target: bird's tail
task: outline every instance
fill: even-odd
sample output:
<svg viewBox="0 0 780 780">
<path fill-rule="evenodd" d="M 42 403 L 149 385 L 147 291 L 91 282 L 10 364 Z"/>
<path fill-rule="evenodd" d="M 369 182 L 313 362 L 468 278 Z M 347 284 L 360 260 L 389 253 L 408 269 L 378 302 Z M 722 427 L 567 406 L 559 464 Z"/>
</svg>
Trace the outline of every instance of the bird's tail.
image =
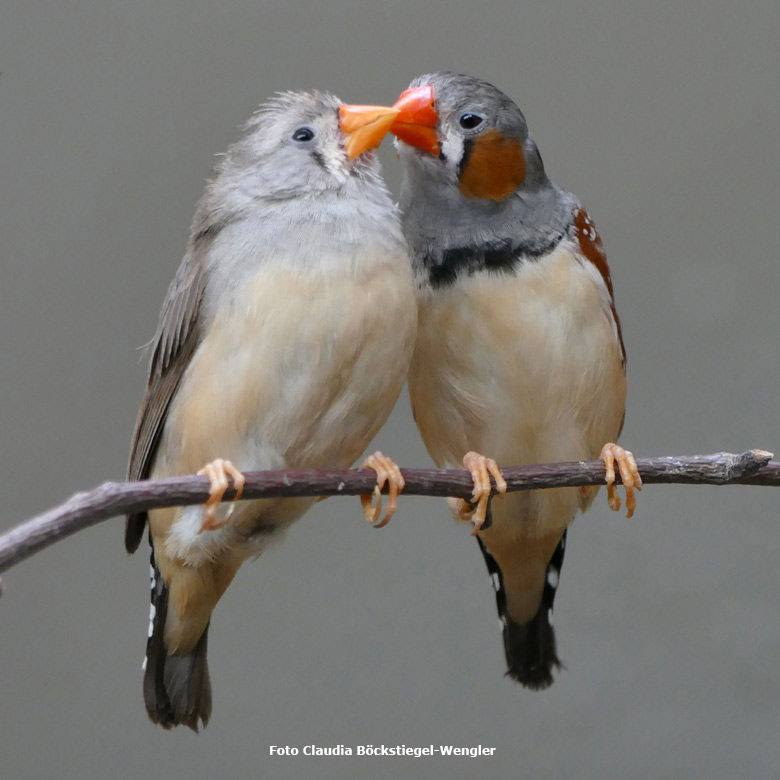
<svg viewBox="0 0 780 780">
<path fill-rule="evenodd" d="M 212 707 L 211 690 L 207 661 L 207 643 L 208 625 L 197 643 L 190 653 L 181 656 L 168 654 L 164 642 L 164 631 L 168 607 L 168 589 L 156 564 L 153 550 L 151 556 L 151 600 L 149 637 L 144 665 L 143 693 L 148 716 L 152 721 L 166 729 L 179 725 L 185 725 L 197 732 L 199 720 L 205 727 L 210 717 Z"/>
<path fill-rule="evenodd" d="M 506 593 L 502 572 L 496 561 L 479 537 L 477 538 L 495 589 L 498 613 L 503 627 L 503 639 L 508 670 L 507 675 L 529 689 L 540 690 L 548 688 L 553 682 L 553 670 L 561 668 L 562 664 L 557 654 L 555 633 L 552 624 L 552 609 L 564 556 L 566 536 L 564 532 L 547 566 L 545 583 L 539 608 L 531 620 L 521 624 L 513 621 L 508 613 Z"/>
</svg>

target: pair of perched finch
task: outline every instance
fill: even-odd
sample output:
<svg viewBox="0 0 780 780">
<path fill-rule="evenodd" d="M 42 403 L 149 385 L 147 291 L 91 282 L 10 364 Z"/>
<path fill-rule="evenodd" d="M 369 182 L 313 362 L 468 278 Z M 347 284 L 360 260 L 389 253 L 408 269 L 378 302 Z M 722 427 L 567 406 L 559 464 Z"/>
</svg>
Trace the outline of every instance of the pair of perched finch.
<svg viewBox="0 0 780 780">
<path fill-rule="evenodd" d="M 165 508 L 128 516 L 125 541 L 128 552 L 137 550 L 148 521 L 152 551 L 152 607 L 143 688 L 149 718 L 164 727 L 206 725 L 212 710 L 206 652 L 210 615 L 244 560 L 257 555 L 316 502 L 317 498 L 280 498 L 220 503 L 230 483 L 240 494 L 244 471 L 291 468 L 349 468 L 387 419 L 407 377 L 415 419 L 432 459 L 441 467 L 468 467 L 474 480 L 473 500 L 449 499 L 455 517 L 471 520 L 495 587 L 509 676 L 531 689 L 546 688 L 560 664 L 550 617 L 571 520 L 590 505 L 598 488 L 564 488 L 490 496 L 506 489 L 497 463 L 514 464 L 605 458 L 612 508 L 618 507 L 613 468 L 617 461 L 631 513 L 639 479 L 632 456 L 613 443 L 621 430 L 626 396 L 625 355 L 606 257 L 593 223 L 578 199 L 549 180 L 522 113 L 510 98 L 483 80 L 440 71 L 417 78 L 392 107 L 347 105 L 321 92 L 282 93 L 261 106 L 213 172 L 195 213 L 186 254 L 167 293 L 155 338 L 147 388 L 137 422 L 128 472 L 133 481 L 202 472 L 210 478 L 210 497 L 205 507 Z M 394 134 L 404 174 L 400 205 L 393 204 L 374 152 L 388 132 Z M 404 481 L 393 461 L 378 453 L 365 461 L 390 488 L 389 515 Z"/>
</svg>

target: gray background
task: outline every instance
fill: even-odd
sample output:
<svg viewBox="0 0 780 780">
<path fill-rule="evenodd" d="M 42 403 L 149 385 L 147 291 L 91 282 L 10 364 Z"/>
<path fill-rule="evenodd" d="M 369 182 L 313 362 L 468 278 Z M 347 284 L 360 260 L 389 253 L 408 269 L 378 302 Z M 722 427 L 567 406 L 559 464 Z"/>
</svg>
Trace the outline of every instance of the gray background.
<svg viewBox="0 0 780 780">
<path fill-rule="evenodd" d="M 7 0 L 0 12 L 0 337 L 1 525 L 7 527 L 103 480 L 121 478 L 145 376 L 137 350 L 153 333 L 162 297 L 184 249 L 191 213 L 212 163 L 261 100 L 278 89 L 324 87 L 353 102 L 389 102 L 419 72 L 445 67 L 483 76 L 508 92 L 523 107 L 552 177 L 580 195 L 600 229 L 611 263 L 629 357 L 630 394 L 623 441 L 642 456 L 779 447 L 778 359 L 778 51 L 779 3 L 763 2 L 503 2 L 395 0 L 391 3 L 101 0 Z M 608 512 L 604 495 L 572 531 L 555 617 L 566 670 L 548 693 L 530 693 L 504 680 L 502 650 L 489 581 L 475 543 L 436 499 L 407 499 L 394 522 L 381 533 L 364 527 L 356 499 L 333 499 L 315 508 L 276 549 L 243 570 L 216 611 L 210 645 L 216 712 L 204 734 L 166 733 L 147 723 L 139 688 L 148 612 L 147 557 L 124 555 L 119 518 L 71 538 L 8 572 L 0 608 L 0 760 L 3 778 L 299 777 L 774 778 L 779 774 L 780 646 L 777 495 L 772 489 L 653 486 L 645 489 L 633 521 Z M 271 759 L 268 745 L 451 744 L 495 746 L 496 757 L 484 759 Z M 415 433 L 405 393 L 376 444 L 407 466 L 431 463 Z M 399 173 L 390 146 L 383 151 L 389 183 L 397 194 Z"/>
</svg>

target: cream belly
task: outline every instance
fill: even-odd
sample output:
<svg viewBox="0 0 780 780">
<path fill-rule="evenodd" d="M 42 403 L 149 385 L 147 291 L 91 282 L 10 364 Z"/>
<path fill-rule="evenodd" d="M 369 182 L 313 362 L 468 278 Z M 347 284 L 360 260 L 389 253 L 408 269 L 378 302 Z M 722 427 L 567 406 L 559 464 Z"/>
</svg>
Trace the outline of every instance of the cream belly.
<svg viewBox="0 0 780 780">
<path fill-rule="evenodd" d="M 526 263 L 516 275 L 480 274 L 459 279 L 452 287 L 439 290 L 420 301 L 418 337 L 409 377 L 410 393 L 415 416 L 427 448 L 438 465 L 460 467 L 464 453 L 475 449 L 506 465 L 596 458 L 604 443 L 617 437 L 624 411 L 626 385 L 617 335 L 601 276 L 588 264 L 582 264 L 565 243 L 544 259 Z M 557 535 L 568 525 L 581 501 L 581 491 L 573 489 L 513 494 L 492 502 L 497 529 L 503 513 L 527 520 L 505 528 L 504 533 L 519 537 Z"/>
<path fill-rule="evenodd" d="M 350 272 L 307 273 L 300 270 L 264 270 L 240 288 L 198 347 L 170 409 L 151 476 L 193 473 L 215 457 L 227 458 L 243 471 L 288 467 L 348 467 L 359 456 L 389 414 L 405 380 L 414 342 L 416 310 L 408 258 L 399 255 Z M 169 590 L 169 610 L 165 627 L 165 643 L 170 652 L 185 654 L 191 651 L 207 626 L 211 612 L 244 559 L 260 554 L 271 539 L 304 513 L 316 498 L 262 500 L 237 503 L 228 523 L 218 530 L 201 533 L 202 507 L 154 510 L 149 515 L 156 562 Z"/>
<path fill-rule="evenodd" d="M 603 444 L 618 437 L 624 410 L 626 385 L 618 337 L 603 279 L 590 264 L 581 262 L 565 244 L 542 260 L 526 263 L 515 276 L 479 274 L 461 279 L 452 287 L 437 291 L 420 301 L 418 337 L 409 377 L 410 393 L 416 421 L 431 455 L 440 466 L 460 467 L 464 453 L 472 449 L 496 459 L 500 466 L 596 458 Z M 571 488 L 517 493 L 496 497 L 492 503 L 493 525 L 479 534 L 503 573 L 508 613 L 518 624 L 530 620 L 538 610 L 545 581 L 547 563 L 578 508 L 586 508 L 596 492 Z"/>
<path fill-rule="evenodd" d="M 155 476 L 195 472 L 214 457 L 228 458 L 241 470 L 293 467 L 348 467 L 360 455 L 388 415 L 403 385 L 413 346 L 416 309 L 407 261 L 377 264 L 359 274 L 270 270 L 258 275 L 229 309 L 230 314 L 213 323 L 195 354 L 172 405 L 154 469 Z M 229 524 L 219 531 L 198 535 L 199 511 L 154 513 L 151 518 L 154 537 L 164 537 L 175 521 L 167 543 L 168 554 L 196 564 L 227 548 L 257 555 L 264 531 L 294 521 L 313 503 L 313 499 L 293 500 L 286 499 L 240 503 Z"/>
</svg>

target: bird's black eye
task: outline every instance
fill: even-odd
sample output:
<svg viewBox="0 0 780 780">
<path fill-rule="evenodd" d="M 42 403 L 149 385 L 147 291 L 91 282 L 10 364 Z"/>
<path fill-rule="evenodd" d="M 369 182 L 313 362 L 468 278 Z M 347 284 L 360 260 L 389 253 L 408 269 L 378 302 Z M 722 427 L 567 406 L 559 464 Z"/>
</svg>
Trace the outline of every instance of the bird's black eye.
<svg viewBox="0 0 780 780">
<path fill-rule="evenodd" d="M 466 112 L 459 117 L 459 123 L 462 128 L 469 130 L 474 129 L 480 125 L 483 121 L 483 117 L 477 114 L 470 112 Z"/>
<path fill-rule="evenodd" d="M 313 139 L 315 135 L 315 133 L 313 129 L 307 126 L 302 126 L 295 130 L 292 135 L 292 139 L 297 142 L 305 143 Z"/>
</svg>

